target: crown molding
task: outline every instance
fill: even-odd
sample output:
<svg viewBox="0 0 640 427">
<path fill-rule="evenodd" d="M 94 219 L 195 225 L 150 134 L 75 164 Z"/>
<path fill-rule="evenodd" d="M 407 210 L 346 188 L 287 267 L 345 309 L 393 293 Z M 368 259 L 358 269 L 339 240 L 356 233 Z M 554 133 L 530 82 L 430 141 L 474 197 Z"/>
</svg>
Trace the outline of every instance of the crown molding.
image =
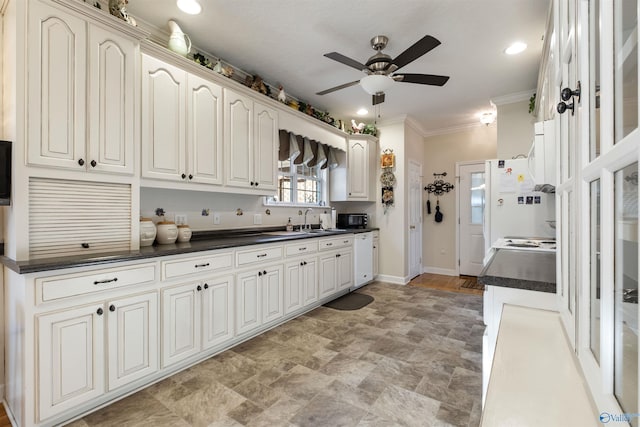
<svg viewBox="0 0 640 427">
<path fill-rule="evenodd" d="M 423 137 L 430 137 L 440 135 L 456 133 L 467 131 L 480 127 L 488 127 L 478 121 L 476 122 L 458 125 L 453 126 L 444 128 L 436 129 L 428 131 Z M 488 126 L 495 126 L 495 122 Z"/>
<path fill-rule="evenodd" d="M 529 100 L 530 98 L 536 90 L 535 88 L 528 90 L 514 93 L 496 97 L 492 97 L 491 100 L 495 105 L 499 106 Z"/>
</svg>

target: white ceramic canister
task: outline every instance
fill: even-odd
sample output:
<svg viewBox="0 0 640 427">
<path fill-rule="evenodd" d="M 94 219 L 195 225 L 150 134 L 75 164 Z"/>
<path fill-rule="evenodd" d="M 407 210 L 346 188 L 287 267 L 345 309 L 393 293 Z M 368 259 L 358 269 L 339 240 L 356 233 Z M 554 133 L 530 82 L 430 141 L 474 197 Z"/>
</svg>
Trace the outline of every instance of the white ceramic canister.
<svg viewBox="0 0 640 427">
<path fill-rule="evenodd" d="M 163 221 L 157 223 L 157 233 L 156 240 L 158 244 L 174 244 L 178 236 L 178 229 L 175 223 L 171 221 Z"/>
<path fill-rule="evenodd" d="M 181 55 L 186 57 L 190 50 L 192 45 L 189 37 L 185 34 L 182 31 L 176 22 L 172 20 L 169 20 L 168 23 L 169 30 L 171 31 L 170 37 L 168 43 L 168 48 L 173 51 Z"/>
<path fill-rule="evenodd" d="M 148 218 L 140 217 L 140 247 L 144 247 L 152 245 L 156 237 L 157 232 L 156 227 L 153 222 L 152 219 Z"/>
<path fill-rule="evenodd" d="M 178 227 L 178 234 L 177 241 L 181 243 L 188 242 L 192 236 L 192 232 L 189 226 L 185 224 L 184 224 L 176 226 Z"/>
</svg>

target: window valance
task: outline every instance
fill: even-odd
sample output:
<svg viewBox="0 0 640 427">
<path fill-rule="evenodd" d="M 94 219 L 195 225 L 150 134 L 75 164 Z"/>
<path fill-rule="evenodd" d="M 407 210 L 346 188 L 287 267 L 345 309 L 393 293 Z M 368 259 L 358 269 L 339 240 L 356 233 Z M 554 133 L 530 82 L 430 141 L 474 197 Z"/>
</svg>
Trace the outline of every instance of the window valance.
<svg viewBox="0 0 640 427">
<path fill-rule="evenodd" d="M 328 168 L 332 169 L 338 166 L 338 157 L 336 152 L 337 148 L 322 143 L 285 130 L 279 130 L 279 160 L 284 161 L 291 159 L 295 165 L 303 164 L 309 167 L 320 167 L 320 169 L 324 169 Z"/>
</svg>

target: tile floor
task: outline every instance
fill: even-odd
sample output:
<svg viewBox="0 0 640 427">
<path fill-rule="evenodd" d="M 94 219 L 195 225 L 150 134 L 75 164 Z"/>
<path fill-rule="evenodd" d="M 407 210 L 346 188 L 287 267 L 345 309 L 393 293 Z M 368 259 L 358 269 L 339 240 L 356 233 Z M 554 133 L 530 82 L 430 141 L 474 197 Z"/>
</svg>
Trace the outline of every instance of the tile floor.
<svg viewBox="0 0 640 427">
<path fill-rule="evenodd" d="M 358 291 L 375 296 L 375 301 L 358 311 L 339 311 L 322 307 L 162 381 L 73 423 L 74 427 L 99 426 L 396 426 L 478 426 L 481 414 L 482 297 L 409 285 L 401 286 L 376 282 Z"/>
</svg>

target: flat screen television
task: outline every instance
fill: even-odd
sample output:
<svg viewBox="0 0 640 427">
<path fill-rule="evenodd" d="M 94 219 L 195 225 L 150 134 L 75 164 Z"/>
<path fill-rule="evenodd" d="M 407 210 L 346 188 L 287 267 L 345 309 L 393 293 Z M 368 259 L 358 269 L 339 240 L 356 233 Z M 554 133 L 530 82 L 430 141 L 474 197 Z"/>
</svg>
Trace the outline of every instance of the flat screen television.
<svg viewBox="0 0 640 427">
<path fill-rule="evenodd" d="M 11 157 L 12 159 L 11 150 L 11 142 L 0 140 L 0 205 L 10 205 L 11 187 Z"/>
</svg>

